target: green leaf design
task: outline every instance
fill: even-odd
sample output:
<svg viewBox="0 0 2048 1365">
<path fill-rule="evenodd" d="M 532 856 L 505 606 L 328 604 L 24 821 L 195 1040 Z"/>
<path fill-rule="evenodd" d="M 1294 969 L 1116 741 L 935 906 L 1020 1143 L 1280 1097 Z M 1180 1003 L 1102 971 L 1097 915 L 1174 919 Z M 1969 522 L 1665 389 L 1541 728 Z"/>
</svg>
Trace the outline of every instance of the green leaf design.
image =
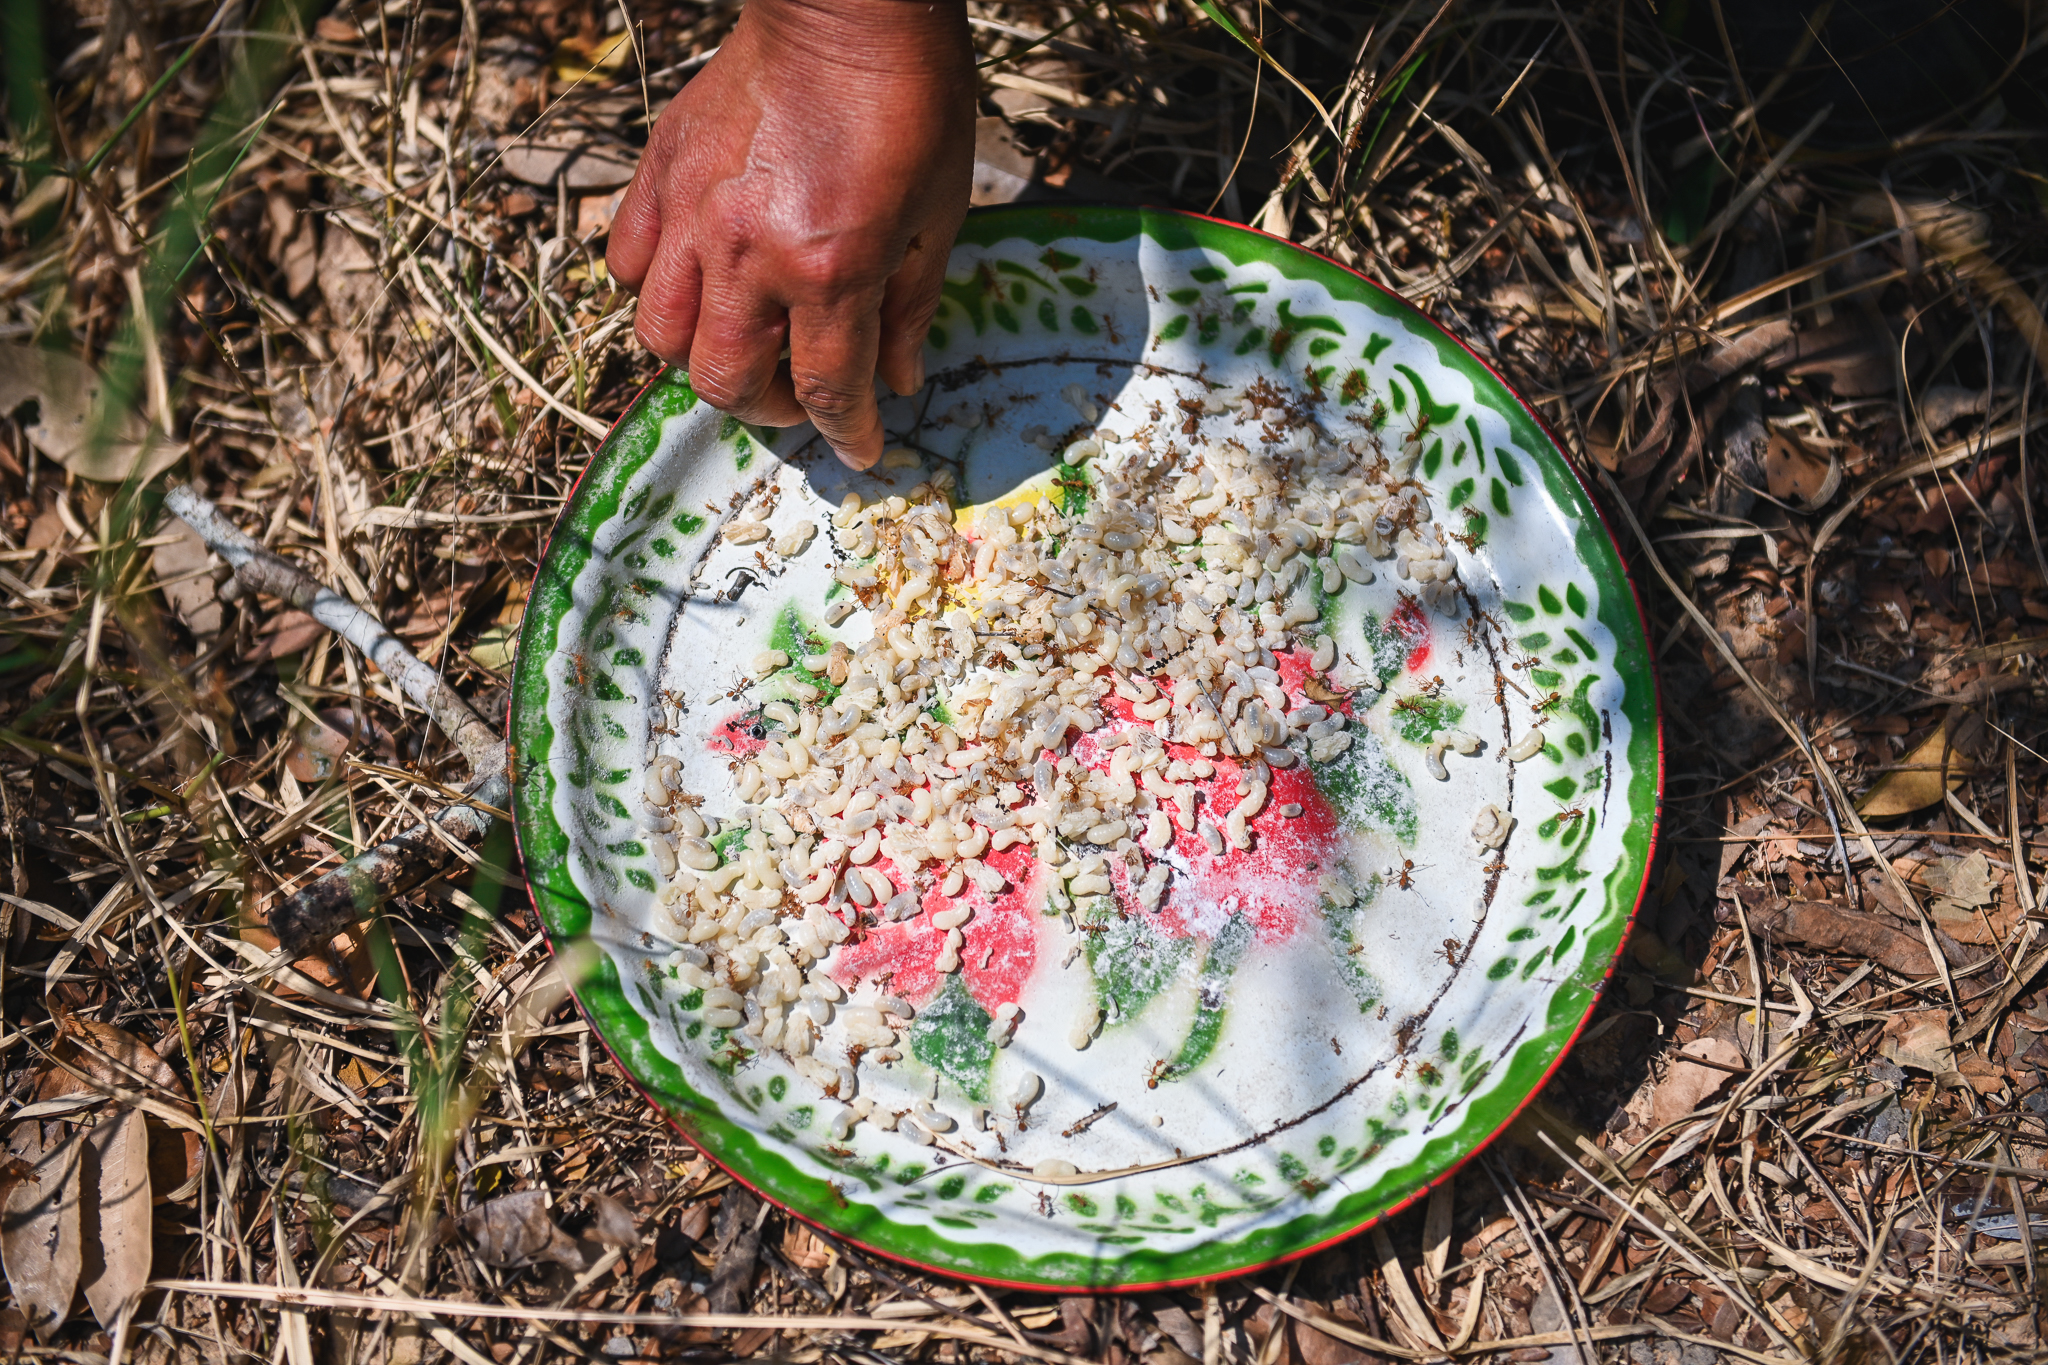
<svg viewBox="0 0 2048 1365">
<path fill-rule="evenodd" d="M 1211 944 L 1197 979 L 1197 1013 L 1180 1051 L 1162 1078 L 1170 1080 L 1185 1076 L 1201 1066 L 1213 1050 L 1225 1020 L 1227 984 L 1254 938 L 1254 928 L 1248 916 L 1241 911 L 1224 925 Z"/>
<path fill-rule="evenodd" d="M 1322 914 L 1333 943 L 1334 956 L 1345 984 L 1359 1004 L 1362 1012 L 1371 1010 L 1383 998 L 1383 988 L 1367 966 L 1368 951 L 1362 933 L 1368 912 L 1380 885 L 1377 878 L 1359 891 L 1356 903 L 1348 908 L 1340 908 L 1326 897 L 1322 903 Z"/>
<path fill-rule="evenodd" d="M 1395 627 L 1368 610 L 1363 617 L 1363 640 L 1375 672 L 1375 686 L 1382 691 L 1401 673 L 1408 654 L 1416 642 L 1409 640 Z"/>
<path fill-rule="evenodd" d="M 1145 914 L 1122 915 L 1112 901 L 1105 899 L 1096 902 L 1080 916 L 1088 930 L 1087 956 L 1095 979 L 1099 1003 L 1107 1012 L 1113 1004 L 1115 1017 L 1128 1022 L 1177 975 L 1193 946 L 1193 939 L 1169 937 Z"/>
<path fill-rule="evenodd" d="M 1379 737 L 1359 728 L 1351 745 L 1340 756 L 1315 768 L 1314 779 L 1346 828 L 1388 833 L 1404 843 L 1414 843 L 1419 821 L 1414 795 L 1406 776 L 1388 760 Z"/>
<path fill-rule="evenodd" d="M 770 635 L 769 648 L 783 652 L 791 661 L 787 667 L 778 671 L 773 680 L 776 692 L 785 696 L 790 695 L 788 688 L 797 683 L 806 683 L 824 693 L 824 701 L 835 700 L 842 689 L 826 675 L 814 673 L 804 667 L 801 661 L 804 655 L 824 653 L 830 646 L 800 614 L 794 603 L 786 603 L 778 615 Z"/>
<path fill-rule="evenodd" d="M 1458 411 L 1458 405 L 1454 403 L 1439 404 L 1433 401 L 1425 382 L 1415 370 L 1406 364 L 1396 363 L 1392 368 L 1404 376 L 1415 389 L 1418 402 L 1418 414 L 1434 426 L 1442 425 L 1452 420 Z"/>
<path fill-rule="evenodd" d="M 954 1083 L 970 1100 L 986 1103 L 996 1044 L 988 1037 L 991 1017 L 972 997 L 959 975 L 946 976 L 938 993 L 920 1011 L 909 1032 L 912 1054 Z"/>
<path fill-rule="evenodd" d="M 1297 315 L 1292 312 L 1288 300 L 1282 299 L 1278 305 L 1278 311 L 1283 324 L 1293 331 L 1320 330 L 1331 332 L 1338 336 L 1345 336 L 1345 329 L 1335 318 L 1327 315 Z"/>
<path fill-rule="evenodd" d="M 1395 730 L 1407 741 L 1420 745 L 1426 745 L 1442 731 L 1456 725 L 1464 713 L 1463 705 L 1451 699 L 1418 695 L 1398 700 L 1392 712 Z"/>
</svg>

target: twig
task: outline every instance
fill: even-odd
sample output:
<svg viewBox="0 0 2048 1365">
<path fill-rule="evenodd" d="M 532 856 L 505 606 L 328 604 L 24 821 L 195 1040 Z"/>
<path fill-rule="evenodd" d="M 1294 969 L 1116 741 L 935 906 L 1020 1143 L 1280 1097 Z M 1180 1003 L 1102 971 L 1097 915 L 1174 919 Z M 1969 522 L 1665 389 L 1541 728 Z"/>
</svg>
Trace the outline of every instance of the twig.
<svg viewBox="0 0 2048 1365">
<path fill-rule="evenodd" d="M 273 1303 L 283 1306 L 341 1308 L 359 1312 L 443 1317 L 619 1326 L 827 1332 L 914 1332 L 964 1341 L 1063 1365 L 1098 1365 L 1092 1360 L 1052 1348 L 1020 1343 L 984 1328 L 971 1329 L 946 1323 L 847 1315 L 770 1315 L 735 1313 L 651 1314 L 549 1306 L 528 1307 L 516 1305 L 360 1294 L 329 1290 L 183 1279 L 153 1280 L 151 1288 L 197 1295 Z"/>
<path fill-rule="evenodd" d="M 178 486 L 167 495 L 166 504 L 230 564 L 244 589 L 274 595 L 301 609 L 357 647 L 445 732 L 469 761 L 474 776 L 457 799 L 425 823 L 376 845 L 270 909 L 270 926 L 292 959 L 316 952 L 337 933 L 379 905 L 432 878 L 453 859 L 455 848 L 478 845 L 495 822 L 491 808 L 504 808 L 510 797 L 501 737 L 448 684 L 440 674 L 417 657 L 373 615 L 238 531 L 189 486 Z"/>
<path fill-rule="evenodd" d="M 247 590 L 279 597 L 339 634 L 379 668 L 448 735 L 479 775 L 504 766 L 503 742 L 498 734 L 429 666 L 417 657 L 369 611 L 345 598 L 233 527 L 211 503 L 184 484 L 169 491 L 165 503 L 234 569 L 236 580 Z"/>
</svg>

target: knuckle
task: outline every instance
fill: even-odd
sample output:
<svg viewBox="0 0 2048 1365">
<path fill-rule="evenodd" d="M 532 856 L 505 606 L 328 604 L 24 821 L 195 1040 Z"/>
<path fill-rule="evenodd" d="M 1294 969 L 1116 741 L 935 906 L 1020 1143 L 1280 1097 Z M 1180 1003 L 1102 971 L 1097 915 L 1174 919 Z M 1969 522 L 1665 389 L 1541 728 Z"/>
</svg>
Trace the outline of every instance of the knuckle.
<svg viewBox="0 0 2048 1365">
<path fill-rule="evenodd" d="M 665 325 L 663 319 L 643 313 L 635 324 L 635 336 L 649 352 L 663 360 L 674 362 L 677 358 L 677 338 L 673 329 Z"/>
<path fill-rule="evenodd" d="M 839 379 L 820 375 L 797 374 L 792 376 L 795 395 L 799 404 L 815 417 L 833 418 L 851 416 L 860 409 L 864 395 Z"/>
<path fill-rule="evenodd" d="M 838 297 L 866 285 L 876 273 L 866 249 L 843 237 L 834 237 L 819 242 L 808 244 L 796 251 L 790 262 L 791 278 L 798 288 L 813 297 Z"/>
<path fill-rule="evenodd" d="M 728 409 L 742 407 L 753 395 L 740 376 L 726 369 L 717 361 L 694 362 L 690 368 L 690 382 L 698 395 L 715 408 Z"/>
</svg>

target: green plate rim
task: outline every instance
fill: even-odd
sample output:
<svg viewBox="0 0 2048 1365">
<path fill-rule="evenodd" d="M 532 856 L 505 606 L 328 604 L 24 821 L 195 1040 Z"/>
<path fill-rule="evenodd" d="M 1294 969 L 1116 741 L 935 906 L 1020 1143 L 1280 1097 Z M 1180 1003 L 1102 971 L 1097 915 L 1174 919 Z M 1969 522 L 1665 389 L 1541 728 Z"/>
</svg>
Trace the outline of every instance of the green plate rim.
<svg viewBox="0 0 2048 1365">
<path fill-rule="evenodd" d="M 1178 1253 L 1120 1249 L 1091 1258 L 1059 1253 L 1027 1258 L 996 1242 L 958 1246 L 938 1230 L 892 1223 L 832 1181 L 813 1178 L 721 1113 L 716 1100 L 689 1087 L 680 1069 L 655 1047 L 610 958 L 600 952 L 571 990 L 597 1038 L 650 1105 L 733 1179 L 813 1226 L 874 1253 L 933 1272 L 1002 1286 L 1072 1292 L 1130 1292 L 1223 1279 L 1306 1256 L 1398 1212 L 1445 1181 L 1518 1117 L 1561 1063 L 1594 1010 L 1645 893 L 1661 816 L 1665 775 L 1660 693 L 1639 593 L 1603 512 L 1541 418 L 1487 362 L 1414 305 L 1356 270 L 1280 238 L 1225 220 L 1152 207 L 1011 205 L 971 211 L 955 245 L 988 245 L 1019 238 L 1041 245 L 1075 237 L 1112 244 L 1143 234 L 1168 250 L 1204 247 L 1239 265 L 1254 262 L 1420 325 L 1447 367 L 1463 370 L 1536 459 L 1548 492 L 1577 522 L 1574 550 L 1602 590 L 1598 615 L 1617 639 L 1637 646 L 1617 651 L 1615 672 L 1625 688 L 1621 710 L 1631 719 L 1629 813 L 1623 860 L 1606 876 L 1607 925 L 1586 938 L 1578 964 L 1553 993 L 1543 1028 L 1521 1042 L 1497 1083 L 1473 1101 L 1460 1126 L 1428 1143 L 1415 1159 L 1323 1211 Z M 515 831 L 524 871 L 551 950 L 558 956 L 588 931 L 592 910 L 567 873 L 568 837 L 553 818 L 554 775 L 544 761 L 553 741 L 544 671 L 597 529 L 618 510 L 623 484 L 655 451 L 665 419 L 698 401 L 683 371 L 668 366 L 642 390 L 593 454 L 550 532 L 521 623 L 509 710 L 509 754 Z M 1626 916 L 1611 915 L 1625 897 Z"/>
</svg>

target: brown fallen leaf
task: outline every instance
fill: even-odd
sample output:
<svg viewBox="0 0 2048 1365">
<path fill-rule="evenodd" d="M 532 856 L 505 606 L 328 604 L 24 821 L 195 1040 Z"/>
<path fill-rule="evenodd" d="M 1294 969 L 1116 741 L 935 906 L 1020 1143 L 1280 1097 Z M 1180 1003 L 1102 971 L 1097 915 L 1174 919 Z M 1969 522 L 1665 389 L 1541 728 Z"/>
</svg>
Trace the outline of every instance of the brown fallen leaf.
<svg viewBox="0 0 2048 1365">
<path fill-rule="evenodd" d="M 1901 1012 L 1888 1020 L 1882 1032 L 1880 1054 L 1898 1065 L 1939 1075 L 1955 1071 L 1955 1061 L 1947 1013 L 1943 1010 Z"/>
<path fill-rule="evenodd" d="M 331 940 L 328 953 L 299 959 L 292 964 L 295 970 L 319 985 L 343 994 L 366 997 L 375 981 L 375 968 L 368 951 L 366 926 L 358 924 L 345 929 Z M 280 946 L 275 936 L 266 926 L 251 924 L 241 927 L 240 938 L 268 952 L 273 952 Z M 299 999 L 301 994 L 282 983 L 273 983 L 270 989 L 282 999 Z M 337 961 L 343 970 L 336 972 Z"/>
<path fill-rule="evenodd" d="M 37 1095 L 40 1100 L 95 1093 L 103 1089 L 145 1094 L 191 1117 L 198 1115 L 178 1074 L 155 1050 L 127 1030 L 79 1015 L 54 1002 L 51 1008 L 59 1023 L 59 1035 L 51 1055 L 63 1065 L 50 1065 L 38 1078 Z M 181 1189 L 197 1177 L 204 1157 L 201 1135 L 151 1116 L 147 1121 L 149 1163 L 164 1198 L 175 1192 L 184 1199 L 194 1192 Z"/>
<path fill-rule="evenodd" d="M 224 611 L 213 582 L 202 571 L 215 562 L 212 552 L 187 524 L 174 518 L 163 529 L 171 538 L 169 543 L 156 546 L 152 552 L 152 566 L 169 607 L 203 646 L 211 644 L 221 628 Z"/>
<path fill-rule="evenodd" d="M 1883 774 L 1857 805 L 1858 813 L 1867 818 L 1882 819 L 1908 814 L 1943 801 L 1945 790 L 1956 790 L 1975 767 L 1964 752 L 1948 744 L 1949 726 L 1946 719 L 1904 758 L 1898 768 Z M 1948 763 L 1946 787 L 1941 769 L 1945 749 Z"/>
<path fill-rule="evenodd" d="M 1720 1068 L 1741 1066 L 1744 1060 L 1735 1043 L 1725 1038 L 1709 1035 L 1692 1040 L 1680 1049 L 1669 1071 L 1653 1094 L 1650 1121 L 1659 1128 L 1680 1119 L 1703 1105 L 1733 1079 L 1733 1073 Z M 1693 1058 L 1719 1065 L 1703 1066 L 1688 1060 Z"/>
<path fill-rule="evenodd" d="M 69 1316 L 82 1272 L 81 1197 L 83 1139 L 76 1135 L 43 1146 L 42 1125 L 32 1122 L 17 1126 L 9 1147 L 17 1157 L 34 1162 L 29 1176 L 12 1188 L 0 1210 L 0 1258 L 17 1305 L 38 1337 L 47 1341 Z"/>
<path fill-rule="evenodd" d="M 630 147 L 564 137 L 562 141 L 535 139 L 512 142 L 501 149 L 499 165 L 503 173 L 528 184 L 551 186 L 564 183 L 571 191 L 592 191 L 617 188 L 630 181 L 638 163 L 638 152 Z"/>
<path fill-rule="evenodd" d="M 116 483 L 133 476 L 146 483 L 178 460 L 184 454 L 184 445 L 152 431 L 138 414 L 128 413 L 117 420 L 106 441 L 93 441 L 96 408 L 101 400 L 102 378 L 91 365 L 67 354 L 27 345 L 0 345 L 0 414 L 12 414 L 30 402 L 36 404 L 36 420 L 23 426 L 24 433 L 35 448 L 81 478 Z"/>
<path fill-rule="evenodd" d="M 307 613 L 300 611 L 286 611 L 269 618 L 258 630 L 258 638 L 245 657 L 245 662 L 258 662 L 299 653 L 322 637 L 327 631 Z"/>
<path fill-rule="evenodd" d="M 701 1243 L 711 1228 L 712 1214 L 710 1203 L 701 1201 L 691 1205 L 685 1209 L 678 1223 L 677 1230 L 679 1236 L 692 1243 Z"/>
<path fill-rule="evenodd" d="M 100 1327 L 111 1330 L 123 1309 L 138 1299 L 148 1281 L 151 1265 L 153 1229 L 148 1126 L 141 1111 L 123 1108 L 106 1115 L 86 1134 L 87 1148 L 95 1159 L 88 1162 L 80 1227 L 88 1243 L 81 1288 Z"/>
<path fill-rule="evenodd" d="M 621 31 L 588 39 L 574 34 L 563 39 L 550 58 L 550 65 L 557 80 L 570 85 L 591 80 L 601 80 L 622 70 L 634 54 L 630 33 Z"/>
<path fill-rule="evenodd" d="M 547 1210 L 547 1192 L 533 1189 L 499 1197 L 469 1210 L 459 1219 L 462 1229 L 475 1241 L 479 1257 L 489 1265 L 514 1268 L 550 1261 L 576 1271 L 586 1267 L 581 1249 L 553 1221 Z"/>
<path fill-rule="evenodd" d="M 974 160 L 970 196 L 971 203 L 977 206 L 1012 202 L 1030 193 L 1040 173 L 1036 154 L 1021 147 L 1012 136 L 1007 120 L 999 116 L 976 119 Z"/>
<path fill-rule="evenodd" d="M 804 1224 L 791 1219 L 783 1236 L 780 1249 L 784 1258 L 801 1270 L 815 1272 L 826 1269 L 834 1261 L 834 1253 Z"/>
<path fill-rule="evenodd" d="M 623 1203 L 607 1195 L 597 1194 L 592 1197 L 593 1223 L 589 1233 L 591 1239 L 605 1245 L 622 1248 L 630 1248 L 638 1245 L 641 1239 L 636 1220 Z"/>
<path fill-rule="evenodd" d="M 1843 476 L 1839 462 L 1829 455 L 1813 452 L 1787 432 L 1772 432 L 1763 461 L 1767 489 L 1774 498 L 1808 508 L 1817 508 L 1829 501 L 1840 487 Z"/>
<path fill-rule="evenodd" d="M 1892 394 L 1899 368 L 1900 340 L 1888 326 L 1877 326 L 1859 317 L 1844 316 L 1829 324 L 1801 331 L 1773 358 L 1789 376 L 1825 378 L 1836 398 L 1867 397 Z M 1906 373 L 1916 373 L 1925 359 L 1926 349 L 1917 329 L 1906 329 Z"/>
<path fill-rule="evenodd" d="M 1321 703 L 1341 703 L 1349 697 L 1350 693 L 1334 689 L 1321 675 L 1309 674 L 1304 683 L 1304 693 L 1313 701 Z"/>
<path fill-rule="evenodd" d="M 1752 929 L 1763 935 L 1868 960 L 1902 976 L 1919 978 L 1932 975 L 1935 969 L 1921 936 L 1895 928 L 1870 915 L 1847 910 L 1834 902 L 1797 900 L 1772 905 L 1764 897 L 1753 901 L 1745 897 Z"/>
<path fill-rule="evenodd" d="M 174 1069 L 148 1045 L 127 1030 L 77 1014 L 53 999 L 50 1007 L 60 1031 L 51 1055 L 61 1064 L 48 1067 L 38 1079 L 38 1100 L 95 1092 L 96 1086 L 144 1093 L 192 1113 L 184 1086 Z"/>
<path fill-rule="evenodd" d="M 715 1260 L 709 1294 L 712 1312 L 737 1312 L 744 1292 L 751 1282 L 758 1259 L 761 1236 L 761 1202 L 750 1193 L 739 1188 L 730 1188 L 721 1196 L 716 1225 Z"/>
<path fill-rule="evenodd" d="M 1307 1323 L 1296 1320 L 1290 1324 L 1293 1343 L 1304 1365 L 1359 1365 L 1371 1358 L 1363 1349 L 1332 1337 Z M 1181 1352 L 1183 1359 L 1187 1358 L 1186 1352 Z"/>
</svg>

